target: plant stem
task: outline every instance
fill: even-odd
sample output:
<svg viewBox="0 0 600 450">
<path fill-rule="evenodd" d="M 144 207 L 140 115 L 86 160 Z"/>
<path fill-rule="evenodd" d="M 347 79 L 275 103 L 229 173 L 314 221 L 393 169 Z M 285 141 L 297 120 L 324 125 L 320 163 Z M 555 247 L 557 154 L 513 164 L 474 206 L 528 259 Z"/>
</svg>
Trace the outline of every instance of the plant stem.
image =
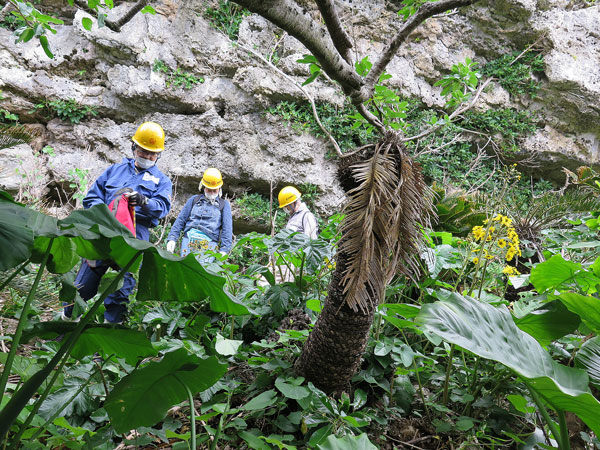
<svg viewBox="0 0 600 450">
<path fill-rule="evenodd" d="M 301 300 L 303 300 L 304 296 L 302 290 L 303 273 L 305 260 L 306 255 L 303 250 L 302 255 L 302 257 L 300 269 L 299 282 L 298 286 L 300 290 L 301 296 Z"/>
<path fill-rule="evenodd" d="M 381 313 L 378 313 L 378 316 L 376 326 L 375 341 L 379 341 L 379 336 L 381 325 L 382 320 L 382 316 Z"/>
<path fill-rule="evenodd" d="M 228 413 L 231 399 L 232 398 L 228 397 L 227 405 L 223 413 L 221 414 L 217 428 L 215 432 L 214 439 L 211 444 L 210 446 L 210 450 L 216 450 L 217 448 L 217 444 L 220 437 L 221 431 L 222 433 L 223 420 L 226 414 Z"/>
<path fill-rule="evenodd" d="M 28 258 L 24 263 L 15 270 L 0 286 L 0 291 L 1 291 L 15 278 L 30 261 Z"/>
<path fill-rule="evenodd" d="M 569 440 L 567 434 L 566 443 L 567 447 L 564 447 L 563 437 L 557 428 L 555 424 L 544 405 L 542 399 L 538 395 L 533 388 L 526 383 L 531 395 L 547 425 L 548 425 L 552 434 L 555 439 L 559 444 L 559 450 L 569 450 L 570 448 Z"/>
<path fill-rule="evenodd" d="M 231 322 L 230 339 L 233 340 L 234 338 L 234 332 L 235 320 L 235 316 L 232 315 L 231 318 Z"/>
<path fill-rule="evenodd" d="M 174 376 L 184 387 L 188 394 L 188 398 L 190 410 L 190 418 L 191 438 L 192 450 L 196 450 L 197 447 L 196 442 L 196 421 L 194 405 L 192 392 L 186 384 L 174 373 Z"/>
<path fill-rule="evenodd" d="M 84 329 L 106 297 L 115 290 L 120 281 L 143 252 L 140 249 L 123 268 L 80 321 L 52 359 L 40 370 L 34 374 L 25 382 L 20 390 L 16 392 L 5 406 L 0 412 L 0 437 L 7 433 L 10 427 L 22 410 L 55 368 L 63 357 L 67 358 L 70 354 L 72 348 Z M 46 388 L 48 392 L 52 385 L 53 380 Z"/>
<path fill-rule="evenodd" d="M 564 450 L 570 450 L 570 445 L 568 429 L 566 418 L 565 411 L 561 410 L 557 410 L 559 421 L 560 430 L 561 436 L 561 445 Z"/>
<path fill-rule="evenodd" d="M 27 319 L 30 306 L 32 302 L 46 265 L 54 240 L 54 238 L 51 238 L 37 273 L 35 279 L 21 312 L 19 319 L 18 324 L 12 339 L 10 351 L 7 357 L 2 374 L 0 377 L 0 399 L 4 397 L 6 387 L 13 363 L 23 330 L 29 319 Z M 1 430 L 0 432 L 0 438 L 4 434 Z M 16 275 L 17 271 L 12 275 Z"/>
<path fill-rule="evenodd" d="M 453 356 L 455 349 L 455 344 L 452 344 L 450 350 L 446 372 L 444 386 L 443 390 L 442 403 L 444 405 L 446 405 L 448 400 L 448 396 L 449 380 L 451 372 L 453 360 Z"/>
</svg>

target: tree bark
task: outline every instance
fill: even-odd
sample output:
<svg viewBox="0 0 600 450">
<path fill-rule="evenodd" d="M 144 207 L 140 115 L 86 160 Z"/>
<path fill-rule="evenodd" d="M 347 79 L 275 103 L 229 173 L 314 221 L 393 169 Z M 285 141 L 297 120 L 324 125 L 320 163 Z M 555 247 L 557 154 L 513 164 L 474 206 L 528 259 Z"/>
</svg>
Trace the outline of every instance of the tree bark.
<svg viewBox="0 0 600 450">
<path fill-rule="evenodd" d="M 349 308 L 346 303 L 341 282 L 344 270 L 347 264 L 344 256 L 338 253 L 337 264 L 329 289 L 329 294 L 321 313 L 303 348 L 302 353 L 295 365 L 296 372 L 310 381 L 326 393 L 333 393 L 348 390 L 350 380 L 359 367 L 362 355 L 366 346 L 374 314 L 374 309 L 366 314 L 360 311 L 356 312 Z M 374 306 L 379 302 L 373 302 Z"/>
</svg>

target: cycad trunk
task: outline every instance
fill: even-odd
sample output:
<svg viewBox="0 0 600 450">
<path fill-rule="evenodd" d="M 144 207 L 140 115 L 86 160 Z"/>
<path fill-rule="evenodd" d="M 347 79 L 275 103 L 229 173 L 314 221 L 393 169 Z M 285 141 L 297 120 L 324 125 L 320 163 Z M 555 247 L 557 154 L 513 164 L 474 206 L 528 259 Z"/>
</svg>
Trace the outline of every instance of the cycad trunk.
<svg viewBox="0 0 600 450">
<path fill-rule="evenodd" d="M 328 298 L 295 366 L 297 372 L 327 393 L 348 389 L 351 378 L 358 368 L 367 342 L 375 310 L 384 295 L 386 284 L 393 275 L 400 272 L 410 275 L 418 273 L 416 258 L 423 235 L 419 224 L 427 225 L 432 212 L 431 191 L 425 184 L 419 166 L 410 159 L 396 134 L 390 133 L 385 136 L 369 155 L 357 156 L 340 167 L 339 176 L 342 186 L 350 197 L 341 227 L 342 237 L 338 246 L 337 267 L 330 285 Z"/>
<path fill-rule="evenodd" d="M 346 265 L 342 255 L 338 254 L 336 270 L 329 288 L 329 294 L 322 311 L 315 325 L 304 346 L 303 351 L 295 366 L 297 373 L 312 381 L 319 388 L 328 393 L 348 390 L 349 381 L 358 368 L 369 336 L 369 330 L 373 320 L 374 310 L 366 314 L 360 311 L 353 311 L 346 303 L 341 282 L 343 275 L 343 270 Z"/>
</svg>

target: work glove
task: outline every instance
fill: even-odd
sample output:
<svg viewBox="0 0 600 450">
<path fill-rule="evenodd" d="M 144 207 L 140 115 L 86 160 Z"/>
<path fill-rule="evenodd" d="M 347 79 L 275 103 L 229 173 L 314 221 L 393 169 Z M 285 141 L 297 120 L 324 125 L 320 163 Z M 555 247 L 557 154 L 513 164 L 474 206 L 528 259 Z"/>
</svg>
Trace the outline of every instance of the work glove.
<svg viewBox="0 0 600 450">
<path fill-rule="evenodd" d="M 132 193 L 127 194 L 129 202 L 130 205 L 135 206 L 143 206 L 147 204 L 148 203 L 148 199 L 142 194 L 136 191 L 130 192 Z"/>
<path fill-rule="evenodd" d="M 175 241 L 171 240 L 169 241 L 167 241 L 167 243 L 166 248 L 168 252 L 172 252 L 173 253 L 175 249 L 176 243 Z"/>
</svg>

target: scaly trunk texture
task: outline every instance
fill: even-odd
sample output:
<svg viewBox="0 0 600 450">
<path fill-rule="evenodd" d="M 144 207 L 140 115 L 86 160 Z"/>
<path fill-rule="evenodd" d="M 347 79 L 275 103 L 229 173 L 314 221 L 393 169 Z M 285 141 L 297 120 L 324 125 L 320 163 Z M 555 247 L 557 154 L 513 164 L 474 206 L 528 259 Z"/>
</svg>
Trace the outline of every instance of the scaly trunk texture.
<svg viewBox="0 0 600 450">
<path fill-rule="evenodd" d="M 375 308 L 367 314 L 361 311 L 354 311 L 346 304 L 341 283 L 346 262 L 344 257 L 338 253 L 336 270 L 329 288 L 329 294 L 321 313 L 303 348 L 303 352 L 296 362 L 295 367 L 297 373 L 309 380 L 326 393 L 332 393 L 347 390 L 349 381 L 358 368 L 367 342 Z"/>
</svg>

